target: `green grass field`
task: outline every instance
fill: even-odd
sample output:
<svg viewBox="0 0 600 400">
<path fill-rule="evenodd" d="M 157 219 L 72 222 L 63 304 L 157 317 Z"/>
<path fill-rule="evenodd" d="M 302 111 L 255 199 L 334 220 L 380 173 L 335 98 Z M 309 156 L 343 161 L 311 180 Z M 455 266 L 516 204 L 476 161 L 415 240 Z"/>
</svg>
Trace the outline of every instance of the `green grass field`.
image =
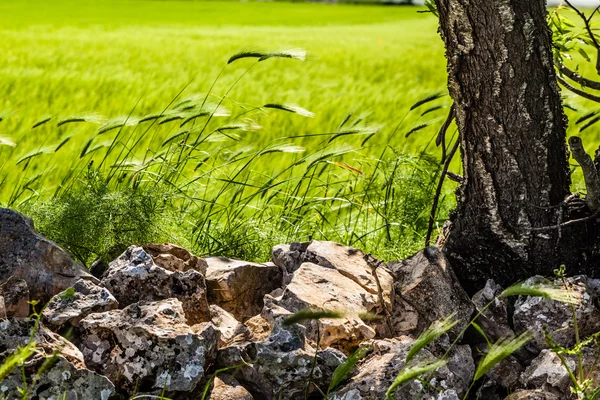
<svg viewBox="0 0 600 400">
<path fill-rule="evenodd" d="M 263 2 L 112 0 L 92 1 L 0 0 L 0 204 L 22 209 L 35 217 L 42 230 L 85 261 L 119 250 L 126 242 L 169 240 L 191 247 L 197 252 L 262 259 L 275 242 L 317 238 L 335 240 L 363 248 L 387 258 L 404 256 L 421 246 L 439 165 L 418 153 L 426 148 L 440 157 L 429 143 L 445 114 L 450 99 L 445 96 L 410 112 L 412 103 L 446 88 L 445 60 L 435 17 L 414 7 Z M 227 65 L 228 58 L 241 51 L 270 51 L 283 49 L 306 49 L 306 60 L 244 58 Z M 315 114 L 313 118 L 262 106 L 268 103 L 300 105 Z M 190 114 L 220 104 L 229 116 L 200 117 L 182 125 Z M 139 119 L 154 113 L 161 118 L 138 123 Z M 126 127 L 104 131 L 119 119 Z M 448 200 L 440 215 L 440 223 L 453 201 Z M 406 138 L 404 134 L 421 125 L 428 125 Z M 444 193 L 449 200 L 452 188 L 449 184 Z M 165 114 L 179 113 L 172 122 Z"/>
<path fill-rule="evenodd" d="M 412 103 L 422 95 L 444 89 L 445 76 L 442 46 L 436 32 L 436 22 L 433 17 L 417 13 L 417 8 L 313 4 L 170 1 L 20 2 L 1 0 L 0 5 L 0 49 L 1 109 L 11 113 L 2 130 L 11 133 L 24 131 L 42 116 L 97 113 L 108 117 L 128 114 L 139 101 L 136 112 L 143 113 L 161 109 L 187 85 L 184 95 L 207 92 L 229 56 L 241 50 L 274 50 L 292 48 L 307 49 L 308 59 L 303 63 L 275 60 L 254 67 L 229 94 L 234 100 L 259 106 L 267 102 L 289 102 L 296 103 L 314 112 L 317 117 L 309 120 L 288 116 L 274 116 L 261 121 L 264 127 L 257 141 L 294 133 L 321 132 L 335 128 L 348 112 L 370 112 L 373 120 L 391 127 L 400 120 Z M 249 64 L 241 62 L 227 69 L 211 93 L 222 96 Z M 58 137 L 64 132 L 49 128 L 43 134 Z M 381 135 L 380 142 L 386 142 L 388 129 Z M 398 140 L 396 146 L 405 144 Z"/>
<path fill-rule="evenodd" d="M 168 182 L 179 191 L 169 211 L 130 210 L 125 213 L 178 214 L 178 223 L 153 225 L 155 231 L 142 239 L 159 240 L 156 235 L 194 247 L 199 252 L 216 252 L 261 258 L 271 242 L 319 237 L 368 246 L 371 236 L 386 231 L 387 243 L 406 229 L 421 240 L 422 230 L 398 220 L 381 225 L 381 205 L 390 218 L 406 212 L 407 197 L 393 207 L 381 198 L 382 190 L 392 197 L 401 173 L 409 181 L 428 178 L 431 171 L 413 159 L 404 160 L 404 151 L 421 149 L 433 134 L 433 127 L 405 140 L 404 133 L 423 122 L 443 118 L 443 108 L 420 118 L 417 112 L 405 118 L 411 105 L 420 98 L 445 89 L 443 48 L 437 35 L 435 18 L 412 7 L 395 7 L 319 4 L 169 1 L 0 1 L 0 109 L 4 118 L 0 126 L 0 136 L 17 146 L 0 146 L 1 203 L 34 213 L 42 229 L 75 252 L 80 243 L 106 240 L 105 249 L 112 240 L 100 236 L 82 239 L 83 231 L 67 232 L 70 219 L 89 227 L 104 226 L 96 220 L 84 223 L 73 210 L 113 214 L 100 206 L 130 191 L 131 181 L 115 178 L 115 161 L 139 165 L 158 152 L 165 139 L 178 132 L 180 123 L 147 124 L 94 136 L 99 127 L 117 117 L 137 117 L 162 111 L 172 103 L 196 95 L 210 103 L 222 102 L 232 116 L 212 119 L 206 128 L 208 133 L 250 109 L 268 103 L 294 103 L 314 112 L 314 119 L 275 109 L 253 111 L 248 114 L 261 129 L 230 136 L 214 135 L 187 157 L 179 177 Z M 306 60 L 272 59 L 260 63 L 245 58 L 226 67 L 215 85 L 211 86 L 231 55 L 244 50 L 276 50 L 294 48 L 307 50 Z M 342 135 L 333 142 L 328 141 L 350 112 L 362 131 Z M 155 193 L 158 167 L 144 169 L 149 198 Z M 89 162 L 94 161 L 105 187 L 90 189 Z M 58 126 L 62 118 L 83 116 L 95 120 L 91 123 L 70 123 Z M 253 157 L 265 147 L 286 145 L 285 151 L 269 152 L 268 156 Z M 428 205 L 416 205 L 415 219 L 425 220 Z M 372 125 L 382 128 L 363 145 Z M 33 124 L 48 117 L 52 120 L 32 130 Z M 416 194 L 430 189 L 429 183 L 414 189 Z M 85 204 L 72 205 L 76 196 L 87 199 Z M 311 168 L 298 161 L 318 161 Z M 199 168 L 198 153 L 207 155 Z M 250 242 L 257 248 L 239 251 Z M 412 246 L 396 246 L 404 254 Z M 121 176 L 136 172 L 133 166 Z M 115 222 L 102 221 L 113 229 Z M 132 151 L 123 157 L 124 147 Z M 376 202 L 364 198 L 376 195 Z M 385 163 L 377 162 L 383 153 Z M 109 152 L 108 161 L 100 163 Z M 143 240 L 134 235 L 129 240 Z M 214 235 L 204 232 L 217 229 Z"/>
</svg>

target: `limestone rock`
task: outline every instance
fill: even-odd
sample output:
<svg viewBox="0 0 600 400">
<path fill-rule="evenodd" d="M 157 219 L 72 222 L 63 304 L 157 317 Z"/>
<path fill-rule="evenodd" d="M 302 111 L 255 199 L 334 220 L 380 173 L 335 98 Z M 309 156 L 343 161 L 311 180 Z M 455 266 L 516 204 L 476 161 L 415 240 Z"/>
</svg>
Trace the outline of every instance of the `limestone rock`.
<svg viewBox="0 0 600 400">
<path fill-rule="evenodd" d="M 33 339 L 37 344 L 36 351 L 24 364 L 26 380 L 30 398 L 45 399 L 97 399 L 106 400 L 115 394 L 115 387 L 106 377 L 86 369 L 81 352 L 69 342 L 63 338 L 49 331 L 41 324 L 35 330 L 35 322 L 25 319 L 11 319 L 4 321 L 0 321 L 0 340 L 1 346 L 0 359 L 4 359 L 15 351 L 18 346 L 24 346 L 30 342 L 30 337 L 33 331 Z M 21 368 L 15 368 L 0 384 L 0 397 L 13 399 L 22 398 L 17 389 L 23 386 Z M 43 373 L 33 380 L 45 361 L 56 355 L 56 362 L 47 364 Z"/>
<path fill-rule="evenodd" d="M 244 324 L 248 329 L 250 333 L 250 337 L 252 341 L 260 341 L 266 339 L 269 335 L 271 331 L 272 327 L 268 320 L 261 315 L 257 315 L 247 320 Z"/>
<path fill-rule="evenodd" d="M 4 301 L 4 298 L 1 294 L 0 296 L 0 320 L 8 319 L 7 318 L 6 309 Z"/>
<path fill-rule="evenodd" d="M 123 390 L 130 394 L 137 381 L 139 392 L 160 391 L 164 389 L 168 392 L 192 391 L 204 376 L 208 367 L 215 360 L 219 334 L 212 324 L 195 325 L 193 330 L 186 323 L 181 303 L 178 299 L 168 299 L 163 301 L 133 304 L 122 310 L 115 310 L 90 315 L 81 321 L 82 335 L 81 347 L 86 363 L 90 368 L 104 373 Z"/>
<path fill-rule="evenodd" d="M 503 288 L 490 279 L 486 283 L 485 287 L 473 296 L 472 301 L 475 306 L 477 314 L 482 311 L 492 301 L 494 302 L 477 318 L 476 323 L 482 328 L 489 340 L 496 341 L 502 338 L 515 336 L 515 335 L 509 324 L 508 309 L 508 302 L 506 297 L 497 297 L 502 293 Z"/>
<path fill-rule="evenodd" d="M 281 244 L 273 247 L 272 252 L 272 262 L 283 269 L 289 274 L 293 274 L 300 266 L 303 262 L 303 255 L 311 242 L 296 242 L 289 245 L 285 244 Z"/>
<path fill-rule="evenodd" d="M 515 357 L 511 355 L 506 358 L 494 366 L 486 375 L 491 380 L 497 385 L 505 389 L 513 389 L 520 386 L 519 385 L 520 378 L 525 369 Z"/>
<path fill-rule="evenodd" d="M 8 317 L 23 318 L 27 318 L 29 315 L 30 304 L 29 303 L 30 299 L 28 286 L 26 281 L 12 276 L 5 281 L 0 287 L 0 290 L 4 298 L 4 305 L 7 318 Z"/>
<path fill-rule="evenodd" d="M 89 281 L 83 280 L 78 280 L 71 290 L 63 291 L 52 299 L 43 311 L 42 319 L 45 324 L 55 331 L 63 327 L 71 326 L 75 327 L 79 326 L 79 321 L 92 313 L 102 312 L 112 310 L 118 308 L 118 302 L 108 290 Z"/>
<path fill-rule="evenodd" d="M 143 246 L 144 250 L 151 255 L 155 264 L 165 269 L 173 272 L 177 271 L 182 272 L 192 269 L 197 271 L 204 275 L 206 274 L 207 264 L 205 260 L 193 255 L 187 250 L 179 246 L 172 244 L 167 243 L 163 244 L 148 244 Z"/>
<path fill-rule="evenodd" d="M 342 275 L 352 280 L 369 293 L 378 294 L 377 282 L 372 272 L 372 268 L 365 259 L 365 254 L 360 250 L 333 242 L 313 240 L 307 243 L 293 243 L 288 246 L 284 245 L 275 246 L 272 251 L 272 259 L 274 263 L 286 269 L 289 273 L 293 273 L 304 263 L 308 262 L 328 268 L 336 269 Z M 386 302 L 390 303 L 393 281 L 393 276 L 383 267 L 379 267 L 377 273 L 381 287 L 383 296 Z"/>
<path fill-rule="evenodd" d="M 220 333 L 219 348 L 225 347 L 235 343 L 244 341 L 250 338 L 251 333 L 248 327 L 238 321 L 229 313 L 218 306 L 213 304 L 214 305 L 210 305 L 210 310 L 212 318 L 211 321 Z"/>
<path fill-rule="evenodd" d="M 474 305 L 458 281 L 449 263 L 440 250 L 434 247 L 428 247 L 409 258 L 400 262 L 390 263 L 389 267 L 395 276 L 395 290 L 398 297 L 410 305 L 419 314 L 419 320 L 417 330 L 414 334 L 418 334 L 434 322 L 443 319 L 456 312 L 456 317 L 460 322 L 448 333 L 454 338 L 469 322 L 474 310 Z M 398 310 L 394 308 L 392 313 L 396 314 Z"/>
<path fill-rule="evenodd" d="M 555 342 L 565 347 L 572 347 L 575 343 L 575 332 L 573 328 L 573 318 L 571 305 L 541 297 L 519 297 L 515 304 L 513 320 L 516 333 L 521 333 L 528 330 L 533 334 L 533 340 L 526 345 L 527 349 L 536 354 L 547 347 L 543 335 L 543 329 L 546 328 L 551 334 Z M 581 296 L 581 302 L 575 309 L 580 337 L 586 337 L 600 331 L 600 312 L 593 303 L 598 299 L 593 290 L 588 288 L 588 278 L 583 275 L 566 279 L 569 290 Z M 527 280 L 525 284 L 549 283 L 544 278 L 537 276 Z M 557 280 L 555 284 L 560 285 L 563 283 Z"/>
<path fill-rule="evenodd" d="M 575 399 L 575 397 L 571 392 L 571 388 L 573 384 L 566 369 L 561 362 L 558 356 L 552 351 L 548 349 L 544 349 L 531 363 L 530 365 L 521 376 L 521 382 L 526 388 L 533 389 L 538 389 L 555 395 L 561 399 Z M 582 357 L 582 363 L 586 378 L 591 380 L 590 388 L 595 388 L 600 386 L 600 371 L 597 364 L 597 351 L 595 348 L 585 347 L 581 351 Z M 578 361 L 575 355 L 570 355 L 564 354 L 563 356 L 571 371 L 576 371 Z"/>
<path fill-rule="evenodd" d="M 373 352 L 362 362 L 358 366 L 358 372 L 352 377 L 348 383 L 337 391 L 335 399 L 340 400 L 374 400 L 385 399 L 386 392 L 404 365 L 407 354 L 415 339 L 404 336 L 396 339 L 376 340 L 372 342 Z M 397 390 L 394 400 L 413 400 L 418 397 L 425 400 L 460 399 L 464 395 L 472 379 L 475 370 L 475 366 L 468 346 L 458 346 L 451 355 L 446 366 L 440 368 L 434 372 L 429 386 L 425 387 L 417 380 L 407 383 Z M 411 362 L 411 364 L 433 359 L 434 355 L 429 350 L 423 349 Z"/>
<path fill-rule="evenodd" d="M 151 255 L 145 252 L 143 248 L 135 246 L 131 246 L 118 258 L 109 264 L 107 271 L 103 274 L 102 283 L 114 296 L 122 308 L 140 301 L 155 301 L 173 298 L 177 298 L 181 301 L 188 323 L 194 324 L 210 320 L 204 275 L 194 269 L 189 269 L 184 272 L 178 271 L 170 271 L 155 264 Z"/>
<path fill-rule="evenodd" d="M 295 271 L 291 281 L 280 297 L 267 300 L 266 307 L 272 312 L 275 305 L 287 311 L 293 313 L 306 308 L 339 311 L 346 314 L 344 318 L 334 319 L 321 319 L 318 325 L 321 332 L 320 348 L 335 347 L 347 352 L 364 341 L 375 337 L 375 330 L 369 326 L 359 318 L 359 314 L 369 312 L 378 312 L 379 303 L 377 295 L 369 292 L 353 280 L 340 273 L 337 269 L 325 267 L 308 262 L 303 264 Z M 317 323 L 313 321 L 302 322 L 308 329 L 307 334 L 311 340 L 316 340 L 317 334 Z M 268 313 L 269 310 L 263 310 L 263 314 Z"/>
<path fill-rule="evenodd" d="M 230 375 L 222 374 L 214 378 L 214 385 L 210 395 L 210 400 L 254 400 L 253 396 Z"/>
<path fill-rule="evenodd" d="M 224 367 L 238 365 L 243 361 L 252 363 L 236 370 L 235 377 L 254 397 L 268 400 L 304 398 L 304 391 L 308 380 L 311 374 L 312 364 L 315 358 L 314 349 L 305 349 L 306 345 L 303 326 L 296 324 L 289 326 L 285 326 L 281 317 L 276 321 L 272 332 L 268 339 L 263 341 L 246 345 L 228 347 L 219 351 L 217 366 Z M 318 393 L 314 386 L 318 386 L 322 390 L 326 390 L 334 370 L 345 360 L 345 355 L 332 348 L 328 348 L 318 352 L 317 361 L 312 376 L 313 385 L 309 387 L 308 393 Z"/>
<path fill-rule="evenodd" d="M 504 399 L 507 400 L 561 400 L 561 398 L 551 393 L 540 390 L 518 390 L 510 395 Z"/>
<path fill-rule="evenodd" d="M 237 319 L 242 322 L 254 316 L 260 312 L 263 306 L 263 296 L 282 286 L 283 271 L 274 264 L 260 264 L 220 257 L 210 257 L 205 259 L 208 265 L 206 280 L 209 292 L 209 300 L 232 314 Z"/>
<path fill-rule="evenodd" d="M 24 280 L 28 286 L 31 300 L 39 300 L 44 303 L 56 294 L 72 286 L 78 279 L 87 279 L 97 283 L 97 280 L 81 265 L 73 261 L 69 254 L 67 253 L 55 243 L 41 236 L 34 228 L 32 220 L 13 210 L 0 208 L 0 261 L 0 283 L 11 277 Z"/>
</svg>

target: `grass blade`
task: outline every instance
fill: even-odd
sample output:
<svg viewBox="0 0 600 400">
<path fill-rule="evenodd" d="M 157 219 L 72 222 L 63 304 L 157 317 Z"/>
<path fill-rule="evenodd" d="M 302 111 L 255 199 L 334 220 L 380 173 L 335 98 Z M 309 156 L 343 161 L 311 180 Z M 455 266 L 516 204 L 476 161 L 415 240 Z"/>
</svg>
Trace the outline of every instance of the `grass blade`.
<svg viewBox="0 0 600 400">
<path fill-rule="evenodd" d="M 303 108 L 299 106 L 292 104 L 286 104 L 271 103 L 263 105 L 263 108 L 270 108 L 282 110 L 308 117 L 312 118 L 316 115 L 310 111 Z"/>
<path fill-rule="evenodd" d="M 334 370 L 330 383 L 328 387 L 327 394 L 326 398 L 328 398 L 329 393 L 337 387 L 348 375 L 354 368 L 358 362 L 366 356 L 371 349 L 370 347 L 366 346 L 360 347 L 354 352 L 341 364 Z"/>
<path fill-rule="evenodd" d="M 519 283 L 506 288 L 501 294 L 502 297 L 515 296 L 523 296 L 542 297 L 569 304 L 578 305 L 581 303 L 581 294 L 578 292 L 568 290 L 558 285 L 544 284 L 535 284 Z"/>
<path fill-rule="evenodd" d="M 443 320 L 435 322 L 427 329 L 422 333 L 419 336 L 415 342 L 411 347 L 407 355 L 406 360 L 407 363 L 417 355 L 420 351 L 422 349 L 431 343 L 439 337 L 454 327 L 460 320 L 455 319 L 456 313 L 453 313 Z"/>
<path fill-rule="evenodd" d="M 446 364 L 446 361 L 442 360 L 430 360 L 410 367 L 404 366 L 392 384 L 386 392 L 386 397 L 388 400 L 392 400 L 395 393 L 398 388 L 404 384 L 411 381 L 424 374 L 435 371 Z"/>
<path fill-rule="evenodd" d="M 491 346 L 486 356 L 482 359 L 477 368 L 473 379 L 476 381 L 482 377 L 492 368 L 504 359 L 513 353 L 531 340 L 532 336 L 530 332 L 528 331 L 512 339 L 502 339 Z"/>
</svg>

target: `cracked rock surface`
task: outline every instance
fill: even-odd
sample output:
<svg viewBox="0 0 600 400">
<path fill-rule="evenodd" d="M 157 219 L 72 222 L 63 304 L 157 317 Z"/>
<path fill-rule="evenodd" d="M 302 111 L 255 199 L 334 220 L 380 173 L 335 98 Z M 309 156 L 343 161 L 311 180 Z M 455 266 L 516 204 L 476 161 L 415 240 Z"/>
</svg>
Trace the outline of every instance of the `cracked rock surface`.
<svg viewBox="0 0 600 400">
<path fill-rule="evenodd" d="M 79 326 L 79 321 L 88 315 L 94 313 L 108 311 L 118 308 L 118 302 L 108 290 L 91 282 L 83 280 L 78 280 L 71 290 L 62 292 L 53 298 L 44 309 L 42 319 L 47 326 L 54 330 L 58 330 L 66 326 L 70 326 L 75 327 Z"/>
<path fill-rule="evenodd" d="M 194 329 L 187 325 L 180 300 L 168 299 L 163 301 L 132 304 L 124 309 L 92 314 L 81 321 L 82 334 L 81 349 L 88 367 L 107 376 L 113 382 L 118 382 L 119 387 L 132 390 L 136 383 L 140 392 L 157 391 L 164 389 L 169 392 L 192 391 L 205 375 L 207 369 L 215 359 L 219 337 L 218 332 L 212 324 L 195 325 Z"/>
<path fill-rule="evenodd" d="M 30 398 L 35 399 L 94 399 L 107 400 L 115 394 L 115 386 L 109 379 L 86 368 L 82 353 L 67 340 L 41 326 L 35 327 L 35 322 L 25 319 L 8 319 L 0 322 L 0 360 L 4 360 L 19 347 L 25 347 L 32 337 L 37 344 L 36 351 L 24 364 L 24 370 Z M 17 368 L 10 373 L 7 378 L 0 382 L 0 395 L 8 399 L 22 398 L 17 389 L 23 387 L 21 369 Z M 56 355 L 55 362 L 50 364 L 45 362 Z M 34 379 L 44 365 L 45 372 Z"/>
<path fill-rule="evenodd" d="M 571 305 L 542 297 L 520 296 L 515 304 L 513 318 L 515 330 L 518 334 L 528 330 L 533 334 L 533 340 L 525 346 L 532 352 L 537 354 L 547 347 L 543 334 L 545 328 L 551 333 L 553 341 L 565 347 L 572 347 L 575 343 L 575 333 L 573 325 L 573 318 Z M 566 279 L 569 290 L 582 301 L 575 308 L 580 337 L 586 337 L 600 331 L 600 311 L 596 306 L 597 296 L 592 286 L 596 282 L 584 276 L 577 276 Z M 553 284 L 562 285 L 561 281 L 549 281 L 539 276 L 535 276 L 526 280 L 524 284 Z"/>
<path fill-rule="evenodd" d="M 282 286 L 283 278 L 282 270 L 274 264 L 260 264 L 221 257 L 210 257 L 205 260 L 208 264 L 206 279 L 211 303 L 215 303 L 233 315 L 239 320 L 243 322 L 259 313 L 263 306 L 263 299 L 265 295 Z"/>
<path fill-rule="evenodd" d="M 118 258 L 110 263 L 102 278 L 102 284 L 112 293 L 122 308 L 141 301 L 155 301 L 176 298 L 181 301 L 186 318 L 192 324 L 209 321 L 210 317 L 206 295 L 205 277 L 195 269 L 189 269 L 185 271 L 170 271 L 156 264 L 152 256 L 141 247 L 131 246 Z"/>
<path fill-rule="evenodd" d="M 73 260 L 70 255 L 55 243 L 43 237 L 36 231 L 32 220 L 17 212 L 6 208 L 0 208 L 0 283 L 10 278 L 23 279 L 27 284 L 31 300 L 49 301 L 52 296 L 68 288 L 81 278 L 97 282 L 95 278 L 81 265 Z"/>
</svg>

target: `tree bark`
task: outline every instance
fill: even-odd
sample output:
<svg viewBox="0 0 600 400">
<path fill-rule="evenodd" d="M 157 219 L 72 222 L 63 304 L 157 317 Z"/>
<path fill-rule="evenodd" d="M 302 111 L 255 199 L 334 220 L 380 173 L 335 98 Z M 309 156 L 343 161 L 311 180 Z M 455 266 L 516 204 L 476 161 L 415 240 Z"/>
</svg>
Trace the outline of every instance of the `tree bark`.
<svg viewBox="0 0 600 400">
<path fill-rule="evenodd" d="M 562 263 L 576 259 L 575 264 L 580 265 L 579 255 L 563 248 L 570 246 L 560 229 L 538 231 L 534 228 L 556 225 L 560 220 L 561 204 L 569 193 L 570 179 L 566 143 L 566 123 L 552 60 L 551 35 L 546 22 L 546 5 L 544 0 L 435 0 L 440 16 L 440 32 L 446 48 L 449 92 L 455 103 L 456 120 L 460 135 L 464 180 L 457 192 L 458 204 L 443 248 L 462 283 L 469 292 L 482 288 L 489 277 L 503 286 L 536 274 L 549 275 Z"/>
</svg>

